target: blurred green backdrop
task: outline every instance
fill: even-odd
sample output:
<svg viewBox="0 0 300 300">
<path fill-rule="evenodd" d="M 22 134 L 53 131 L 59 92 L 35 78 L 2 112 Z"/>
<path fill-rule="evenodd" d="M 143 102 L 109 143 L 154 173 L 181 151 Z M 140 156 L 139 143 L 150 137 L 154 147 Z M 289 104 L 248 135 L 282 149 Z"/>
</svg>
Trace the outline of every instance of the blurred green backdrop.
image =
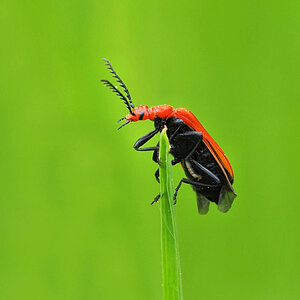
<svg viewBox="0 0 300 300">
<path fill-rule="evenodd" d="M 102 78 L 111 78 L 100 58 L 108 57 L 129 88 L 135 104 L 157 105 L 164 103 L 191 109 L 229 157 L 235 172 L 235 186 L 238 196 L 231 211 L 226 214 L 219 213 L 214 205 L 207 216 L 198 216 L 194 192 L 186 185 L 179 193 L 177 209 L 183 277 L 184 299 L 299 299 L 299 169 L 298 157 L 299 151 L 299 27 L 298 1 L 149 1 L 26 1 L 2 0 L 0 4 L 1 63 L 0 78 L 1 167 L 0 234 L 0 299 L 161 299 L 160 230 L 158 205 L 148 205 L 160 189 L 153 176 L 156 168 L 149 153 L 137 153 L 131 148 L 136 139 L 153 128 L 151 121 L 128 126 L 117 132 L 115 121 L 127 113 L 122 102 L 98 82 Z M 183 174 L 179 166 L 174 169 L 176 182 Z"/>
</svg>

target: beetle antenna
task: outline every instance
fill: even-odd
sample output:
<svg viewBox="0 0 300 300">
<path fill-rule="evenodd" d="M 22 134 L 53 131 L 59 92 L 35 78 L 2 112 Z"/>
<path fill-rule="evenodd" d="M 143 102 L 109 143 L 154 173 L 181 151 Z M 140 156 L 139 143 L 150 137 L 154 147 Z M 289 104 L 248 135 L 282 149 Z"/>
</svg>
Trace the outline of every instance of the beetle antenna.
<svg viewBox="0 0 300 300">
<path fill-rule="evenodd" d="M 110 71 L 110 73 L 112 73 L 114 78 L 116 78 L 116 80 L 121 86 L 124 90 L 127 96 L 127 98 L 129 101 L 131 108 L 134 108 L 134 105 L 131 99 L 131 97 L 129 91 L 124 83 L 121 79 L 117 74 L 113 68 L 111 64 L 108 59 L 103 58 L 103 59 L 106 63 L 105 64 Z"/>
<path fill-rule="evenodd" d="M 130 113 L 133 114 L 131 107 L 127 99 L 113 84 L 107 80 L 102 80 L 100 81 L 104 83 L 103 84 L 109 88 L 121 98 L 124 102 Z"/>
<path fill-rule="evenodd" d="M 118 123 L 123 120 L 127 118 L 125 117 L 124 117 L 120 119 L 116 122 Z"/>
<path fill-rule="evenodd" d="M 127 121 L 119 127 L 117 128 L 118 130 L 125 126 L 126 125 L 130 123 L 130 121 Z"/>
</svg>

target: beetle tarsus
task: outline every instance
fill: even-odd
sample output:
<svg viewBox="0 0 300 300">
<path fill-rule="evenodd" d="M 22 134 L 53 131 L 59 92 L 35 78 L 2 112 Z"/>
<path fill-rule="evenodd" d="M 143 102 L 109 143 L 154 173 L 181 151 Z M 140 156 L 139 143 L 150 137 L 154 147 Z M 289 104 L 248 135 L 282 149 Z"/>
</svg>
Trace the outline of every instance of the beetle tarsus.
<svg viewBox="0 0 300 300">
<path fill-rule="evenodd" d="M 159 198 L 160 198 L 160 194 L 158 194 L 151 203 L 151 205 L 152 205 L 157 202 L 158 202 Z"/>
</svg>

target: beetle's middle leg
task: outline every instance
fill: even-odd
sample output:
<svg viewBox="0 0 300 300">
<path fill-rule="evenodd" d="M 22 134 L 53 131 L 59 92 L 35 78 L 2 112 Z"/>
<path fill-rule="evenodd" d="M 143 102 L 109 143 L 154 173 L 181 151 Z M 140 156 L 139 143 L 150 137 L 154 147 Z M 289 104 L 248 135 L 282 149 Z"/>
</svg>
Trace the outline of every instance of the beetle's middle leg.
<svg viewBox="0 0 300 300">
<path fill-rule="evenodd" d="M 154 175 L 155 175 L 155 178 L 158 183 L 160 183 L 159 174 L 159 169 L 157 169 Z"/>
<path fill-rule="evenodd" d="M 201 132 L 195 131 L 188 131 L 183 133 L 177 134 L 174 138 L 176 141 L 176 147 L 174 147 L 174 143 L 171 143 L 171 152 L 174 156 L 175 158 L 172 162 L 172 166 L 178 163 L 182 160 L 189 160 L 197 149 L 201 142 L 203 137 Z"/>
</svg>

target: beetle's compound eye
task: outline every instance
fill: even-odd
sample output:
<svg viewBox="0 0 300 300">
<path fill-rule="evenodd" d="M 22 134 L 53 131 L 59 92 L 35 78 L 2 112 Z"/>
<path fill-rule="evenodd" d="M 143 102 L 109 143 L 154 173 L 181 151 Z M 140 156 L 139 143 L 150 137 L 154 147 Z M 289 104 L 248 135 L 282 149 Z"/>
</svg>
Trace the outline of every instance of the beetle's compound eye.
<svg viewBox="0 0 300 300">
<path fill-rule="evenodd" d="M 144 112 L 141 112 L 139 116 L 139 120 L 143 120 L 144 114 Z"/>
</svg>

